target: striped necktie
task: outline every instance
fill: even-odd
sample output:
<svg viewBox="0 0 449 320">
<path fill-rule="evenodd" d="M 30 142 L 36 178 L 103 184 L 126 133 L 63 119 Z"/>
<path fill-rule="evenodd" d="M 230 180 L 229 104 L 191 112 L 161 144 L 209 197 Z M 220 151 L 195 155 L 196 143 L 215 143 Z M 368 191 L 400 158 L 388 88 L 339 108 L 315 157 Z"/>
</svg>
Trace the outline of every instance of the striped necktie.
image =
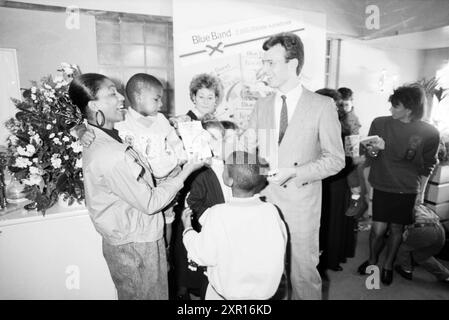
<svg viewBox="0 0 449 320">
<path fill-rule="evenodd" d="M 287 109 L 286 96 L 284 95 L 281 96 L 282 100 L 282 106 L 280 118 L 279 129 L 279 137 L 278 144 L 280 144 L 283 138 L 287 128 L 288 124 L 288 113 Z"/>
</svg>

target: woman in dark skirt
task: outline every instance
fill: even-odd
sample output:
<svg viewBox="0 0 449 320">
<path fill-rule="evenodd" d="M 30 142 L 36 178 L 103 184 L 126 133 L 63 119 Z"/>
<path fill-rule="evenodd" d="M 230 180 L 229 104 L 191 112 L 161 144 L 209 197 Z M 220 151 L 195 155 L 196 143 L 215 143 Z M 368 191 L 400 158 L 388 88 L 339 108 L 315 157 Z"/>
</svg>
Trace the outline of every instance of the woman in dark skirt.
<svg viewBox="0 0 449 320">
<path fill-rule="evenodd" d="M 369 181 L 373 188 L 373 208 L 372 225 L 369 243 L 370 254 L 369 259 L 359 266 L 358 272 L 365 275 L 367 266 L 376 264 L 386 241 L 386 253 L 381 274 L 381 281 L 388 286 L 393 280 L 393 264 L 399 247 L 402 241 L 404 226 L 414 223 L 414 208 L 416 203 L 422 203 L 428 178 L 437 161 L 436 157 L 439 143 L 439 133 L 435 127 L 421 120 L 424 114 L 425 100 L 424 90 L 418 85 L 398 87 L 390 97 L 392 116 L 376 118 L 371 125 L 369 135 L 378 135 L 381 139 L 368 149 L 369 160 L 367 164 L 370 168 Z M 385 241 L 385 236 L 388 232 L 388 237 Z"/>
</svg>

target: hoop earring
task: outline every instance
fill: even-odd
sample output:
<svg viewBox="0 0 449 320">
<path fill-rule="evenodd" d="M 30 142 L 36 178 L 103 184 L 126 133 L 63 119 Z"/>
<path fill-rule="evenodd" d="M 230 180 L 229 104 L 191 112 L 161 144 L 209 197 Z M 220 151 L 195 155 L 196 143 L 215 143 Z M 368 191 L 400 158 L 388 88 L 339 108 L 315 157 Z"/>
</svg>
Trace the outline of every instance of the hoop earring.
<svg viewBox="0 0 449 320">
<path fill-rule="evenodd" d="M 98 110 L 95 115 L 97 125 L 102 128 L 105 123 L 105 118 L 104 113 L 100 110 Z M 98 115 L 100 114 L 101 116 L 101 120 L 99 123 L 98 119 Z"/>
</svg>

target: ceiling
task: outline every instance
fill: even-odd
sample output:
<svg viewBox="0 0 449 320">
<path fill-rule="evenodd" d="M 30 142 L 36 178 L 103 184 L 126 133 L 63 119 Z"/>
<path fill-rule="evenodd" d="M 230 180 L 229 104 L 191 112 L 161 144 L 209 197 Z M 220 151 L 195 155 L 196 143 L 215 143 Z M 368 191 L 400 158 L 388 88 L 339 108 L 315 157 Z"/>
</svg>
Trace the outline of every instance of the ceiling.
<svg viewBox="0 0 449 320">
<path fill-rule="evenodd" d="M 421 32 L 410 33 L 394 36 L 385 37 L 367 41 L 371 44 L 376 45 L 380 45 L 387 48 L 419 49 L 426 49 L 449 48 L 449 26 L 438 28 L 435 29 Z"/>
</svg>

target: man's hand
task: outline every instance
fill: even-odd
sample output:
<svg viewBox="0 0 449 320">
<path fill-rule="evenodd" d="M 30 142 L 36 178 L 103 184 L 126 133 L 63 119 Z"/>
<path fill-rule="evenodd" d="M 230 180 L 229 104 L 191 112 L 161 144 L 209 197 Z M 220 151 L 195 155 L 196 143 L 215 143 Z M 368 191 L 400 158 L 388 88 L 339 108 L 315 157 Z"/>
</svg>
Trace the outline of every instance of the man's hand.
<svg viewBox="0 0 449 320">
<path fill-rule="evenodd" d="M 266 179 L 271 183 L 282 185 L 290 179 L 296 176 L 296 170 L 293 168 L 279 168 L 277 172 L 271 176 L 270 176 Z"/>
<path fill-rule="evenodd" d="M 189 208 L 185 208 L 182 213 L 181 219 L 184 227 L 184 229 L 191 228 L 192 226 L 191 220 L 192 214 L 192 210 Z"/>
<path fill-rule="evenodd" d="M 94 129 L 88 128 L 84 125 L 81 125 L 76 128 L 76 132 L 80 141 L 81 145 L 86 148 L 90 146 L 95 139 L 95 134 L 93 130 Z"/>
</svg>

